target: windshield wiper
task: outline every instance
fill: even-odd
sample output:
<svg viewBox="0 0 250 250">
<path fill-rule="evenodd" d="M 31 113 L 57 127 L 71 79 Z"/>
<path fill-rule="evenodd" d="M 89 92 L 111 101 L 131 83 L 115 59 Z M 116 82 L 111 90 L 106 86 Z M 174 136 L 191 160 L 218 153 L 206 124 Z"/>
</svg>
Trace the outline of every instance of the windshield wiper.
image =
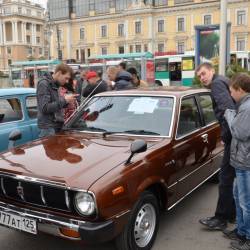
<svg viewBox="0 0 250 250">
<path fill-rule="evenodd" d="M 145 130 L 126 130 L 128 131 L 123 131 L 123 133 L 139 134 L 148 135 L 161 135 L 159 133 L 151 131 Z"/>
<path fill-rule="evenodd" d="M 85 130 L 90 131 L 88 130 L 93 131 L 100 132 L 104 132 L 104 133 L 108 131 L 106 130 L 101 128 L 95 127 L 85 127 Z"/>
</svg>

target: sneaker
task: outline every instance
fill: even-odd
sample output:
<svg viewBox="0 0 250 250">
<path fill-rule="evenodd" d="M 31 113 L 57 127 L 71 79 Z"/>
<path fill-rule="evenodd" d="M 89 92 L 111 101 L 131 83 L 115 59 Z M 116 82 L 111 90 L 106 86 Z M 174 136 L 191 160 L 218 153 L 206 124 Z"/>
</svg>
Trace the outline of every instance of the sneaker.
<svg viewBox="0 0 250 250">
<path fill-rule="evenodd" d="M 232 240 L 236 240 L 240 241 L 238 240 L 244 241 L 245 239 L 246 241 L 245 236 L 242 236 L 237 233 L 237 228 L 233 229 L 235 230 L 228 230 L 226 229 L 222 231 L 225 237 Z"/>
<path fill-rule="evenodd" d="M 226 220 L 223 220 L 219 218 L 215 217 L 207 217 L 209 218 L 201 219 L 199 221 L 200 223 L 208 228 L 208 229 L 213 230 L 223 230 L 227 227 L 227 223 Z"/>
<path fill-rule="evenodd" d="M 235 250 L 250 250 L 250 240 L 246 240 L 244 241 L 232 241 L 230 244 L 231 248 Z"/>
</svg>

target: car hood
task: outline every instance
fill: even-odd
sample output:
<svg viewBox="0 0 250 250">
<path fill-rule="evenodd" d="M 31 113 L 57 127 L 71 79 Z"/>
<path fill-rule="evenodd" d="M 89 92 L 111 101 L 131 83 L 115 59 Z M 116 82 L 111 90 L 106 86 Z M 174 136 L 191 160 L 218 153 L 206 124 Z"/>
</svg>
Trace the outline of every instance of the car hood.
<svg viewBox="0 0 250 250">
<path fill-rule="evenodd" d="M 74 188 L 88 189 L 92 183 L 112 169 L 126 161 L 130 154 L 130 147 L 132 139 L 121 137 L 115 137 L 102 138 L 91 135 L 87 136 L 80 133 L 64 133 L 32 142 L 21 147 L 18 147 L 0 155 L 0 171 L 42 179 L 58 182 L 66 186 Z M 150 142 L 151 145 L 157 142 Z"/>
</svg>

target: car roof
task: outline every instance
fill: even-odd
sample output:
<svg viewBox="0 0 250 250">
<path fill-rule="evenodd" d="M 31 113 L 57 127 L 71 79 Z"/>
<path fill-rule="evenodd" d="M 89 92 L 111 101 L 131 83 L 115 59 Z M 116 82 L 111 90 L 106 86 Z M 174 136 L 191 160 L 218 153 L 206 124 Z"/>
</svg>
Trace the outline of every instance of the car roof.
<svg viewBox="0 0 250 250">
<path fill-rule="evenodd" d="M 34 94 L 36 93 L 36 89 L 34 88 L 6 88 L 4 89 L 0 89 L 0 96 L 15 95 L 30 94 Z"/>
<path fill-rule="evenodd" d="M 180 86 L 170 86 L 168 87 L 155 87 L 141 88 L 128 90 L 118 91 L 103 92 L 98 94 L 98 96 L 103 96 L 112 95 L 116 96 L 117 95 L 137 95 L 135 94 L 142 95 L 158 95 L 160 96 L 165 95 L 169 95 L 179 97 L 199 93 L 209 92 L 211 91 L 205 88 L 199 88 Z"/>
</svg>

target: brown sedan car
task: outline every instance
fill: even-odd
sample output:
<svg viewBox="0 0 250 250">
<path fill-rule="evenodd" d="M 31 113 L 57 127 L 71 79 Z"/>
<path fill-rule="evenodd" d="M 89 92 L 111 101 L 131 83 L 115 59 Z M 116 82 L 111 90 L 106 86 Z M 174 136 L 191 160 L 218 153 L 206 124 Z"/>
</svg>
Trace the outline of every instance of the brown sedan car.
<svg viewBox="0 0 250 250">
<path fill-rule="evenodd" d="M 148 90 L 134 90 L 102 93 L 92 98 L 78 110 L 65 126 L 62 133 L 15 148 L 0 155 L 0 224 L 6 226 L 34 234 L 44 232 L 71 239 L 76 239 L 95 243 L 114 239 L 119 250 L 145 250 L 151 248 L 157 234 L 160 211 L 171 208 L 219 170 L 223 148 L 220 142 L 220 128 L 214 117 L 210 92 L 205 89 L 195 89 L 180 87 Z M 13 136 L 12 140 L 18 137 Z"/>
</svg>

